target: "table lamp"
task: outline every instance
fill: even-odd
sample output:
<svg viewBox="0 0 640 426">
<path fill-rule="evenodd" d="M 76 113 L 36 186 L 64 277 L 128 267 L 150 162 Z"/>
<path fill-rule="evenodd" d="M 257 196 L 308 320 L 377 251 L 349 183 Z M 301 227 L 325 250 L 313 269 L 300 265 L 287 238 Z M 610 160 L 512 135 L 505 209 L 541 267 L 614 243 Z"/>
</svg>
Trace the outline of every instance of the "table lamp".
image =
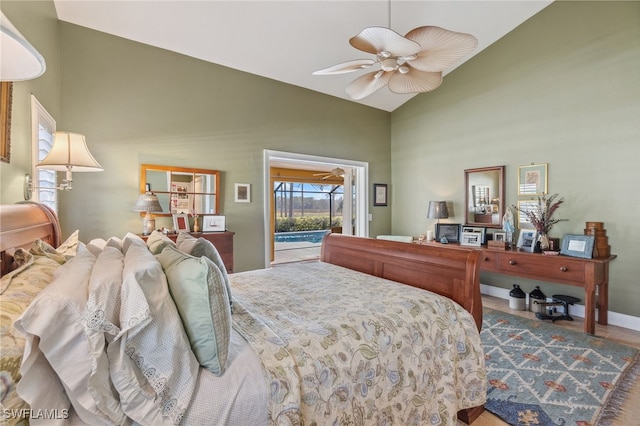
<svg viewBox="0 0 640 426">
<path fill-rule="evenodd" d="M 162 208 L 156 194 L 148 192 L 140 195 L 132 211 L 141 212 L 147 212 L 143 219 L 143 235 L 150 235 L 155 229 L 155 220 L 151 214 L 152 213 L 162 212 Z"/>
<path fill-rule="evenodd" d="M 430 219 L 437 219 L 439 224 L 439 219 L 443 219 L 449 217 L 447 206 L 445 201 L 430 201 L 429 204 L 427 217 Z"/>
</svg>

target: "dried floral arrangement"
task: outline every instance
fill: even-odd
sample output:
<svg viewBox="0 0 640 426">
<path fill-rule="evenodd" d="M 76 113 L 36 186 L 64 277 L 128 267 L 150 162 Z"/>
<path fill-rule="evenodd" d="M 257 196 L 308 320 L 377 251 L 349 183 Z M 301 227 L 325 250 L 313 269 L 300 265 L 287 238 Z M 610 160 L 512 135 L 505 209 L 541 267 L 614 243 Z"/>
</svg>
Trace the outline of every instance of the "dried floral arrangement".
<svg viewBox="0 0 640 426">
<path fill-rule="evenodd" d="M 553 215 L 560 205 L 564 202 L 564 198 L 560 197 L 558 200 L 559 195 L 557 193 L 547 197 L 545 195 L 538 197 L 538 202 L 533 209 L 521 209 L 516 206 L 512 206 L 515 208 L 526 216 L 529 221 L 540 234 L 547 235 L 555 224 L 562 221 L 568 221 L 568 219 L 554 219 Z"/>
</svg>

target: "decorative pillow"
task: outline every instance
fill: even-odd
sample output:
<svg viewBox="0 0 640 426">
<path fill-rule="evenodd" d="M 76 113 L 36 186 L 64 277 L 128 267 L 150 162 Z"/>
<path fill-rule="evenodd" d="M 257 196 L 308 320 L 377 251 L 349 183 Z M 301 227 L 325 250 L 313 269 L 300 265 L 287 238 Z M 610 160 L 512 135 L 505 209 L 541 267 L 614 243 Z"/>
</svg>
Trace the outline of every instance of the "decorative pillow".
<svg viewBox="0 0 640 426">
<path fill-rule="evenodd" d="M 106 245 L 106 240 L 105 240 L 101 238 L 95 238 L 97 239 L 93 239 L 86 244 L 87 249 L 96 257 L 98 257 L 103 250 Z"/>
<path fill-rule="evenodd" d="M 147 248 L 145 243 L 141 246 L 132 239 L 125 237 L 123 244 L 126 251 L 124 260 L 122 302 L 120 324 L 122 328 L 127 327 L 107 348 L 112 381 L 120 396 L 121 405 L 126 415 L 140 424 L 175 424 L 179 423 L 189 405 L 195 388 L 199 365 L 190 347 L 174 302 L 170 296 L 166 278 L 160 264 Z M 135 317 L 125 310 L 125 302 L 132 303 L 124 297 L 135 299 L 140 296 L 125 294 L 124 288 L 139 286 L 148 305 L 149 310 L 147 317 L 151 319 Z"/>
<path fill-rule="evenodd" d="M 200 238 L 196 238 L 185 232 L 180 232 L 176 241 L 177 247 L 179 250 L 187 254 L 197 257 L 205 256 L 214 262 L 218 267 L 222 273 L 228 296 L 231 309 L 233 309 L 233 303 L 231 290 L 227 270 L 217 249 L 211 242 L 201 237 Z"/>
<path fill-rule="evenodd" d="M 175 247 L 177 245 L 169 237 L 165 235 L 161 232 L 156 230 L 151 233 L 147 239 L 147 245 L 152 254 L 156 255 L 160 254 L 167 245 Z"/>
<path fill-rule="evenodd" d="M 51 282 L 55 270 L 61 266 L 58 262 L 45 256 L 35 256 L 29 252 L 32 260 L 28 267 L 10 276 L 6 275 L 2 277 L 2 288 L 6 279 L 7 291 L 0 294 L 0 401 L 4 409 L 29 409 L 28 404 L 17 395 L 16 386 L 20 378 L 20 367 L 25 345 L 25 339 L 18 331 L 14 329 L 13 324 L 27 308 L 39 292 Z M 58 380 L 54 373 L 54 380 Z M 41 380 L 45 380 L 44 376 Z"/>
<path fill-rule="evenodd" d="M 125 236 L 122 240 L 122 252 L 126 255 L 128 250 L 131 245 L 135 245 L 141 247 L 147 248 L 145 241 L 137 235 L 130 232 L 125 235 Z"/>
<path fill-rule="evenodd" d="M 167 277 L 170 292 L 175 302 L 193 351 L 200 365 L 217 375 L 221 375 L 224 371 L 229 349 L 229 342 L 231 331 L 231 315 L 227 292 L 222 273 L 218 267 L 209 259 L 204 257 L 197 258 L 183 253 L 170 246 L 164 249 L 157 257 L 161 264 Z"/>
<path fill-rule="evenodd" d="M 42 290 L 23 314 L 15 323 L 15 327 L 26 336 L 26 344 L 21 371 L 23 377 L 17 385 L 18 394 L 29 403 L 32 409 L 68 409 L 70 400 L 76 413 L 84 422 L 92 424 L 102 424 L 109 423 L 109 419 L 99 409 L 88 391 L 90 376 L 96 362 L 90 348 L 83 320 L 83 314 L 87 303 L 89 280 L 96 258 L 86 248 L 79 248 L 76 256 L 55 271 L 52 282 Z M 58 379 L 43 382 L 42 376 L 52 376 L 54 371 Z M 61 386 L 66 392 L 60 392 Z"/>
<path fill-rule="evenodd" d="M 119 320 L 121 300 L 120 296 L 121 292 L 124 255 L 119 249 L 106 245 L 97 258 L 90 276 L 89 285 L 89 293 L 86 308 L 82 317 L 93 362 L 89 377 L 87 391 L 89 395 L 82 395 L 86 399 L 93 398 L 99 410 L 107 416 L 114 424 L 123 424 L 126 418 L 120 404 L 118 395 L 110 381 L 109 362 L 106 351 L 106 342 L 111 342 L 120 331 Z"/>
</svg>

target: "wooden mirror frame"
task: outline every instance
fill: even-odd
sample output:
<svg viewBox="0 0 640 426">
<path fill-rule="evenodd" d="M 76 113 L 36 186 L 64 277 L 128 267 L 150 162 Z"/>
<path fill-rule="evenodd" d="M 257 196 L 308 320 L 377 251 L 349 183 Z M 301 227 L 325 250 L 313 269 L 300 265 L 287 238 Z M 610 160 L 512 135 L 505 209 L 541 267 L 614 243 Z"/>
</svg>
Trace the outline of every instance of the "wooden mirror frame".
<svg viewBox="0 0 640 426">
<path fill-rule="evenodd" d="M 481 168 L 467 169 L 464 171 L 465 181 L 465 225 L 490 228 L 502 228 L 503 217 L 505 213 L 505 189 L 504 185 L 505 179 L 505 166 L 494 166 Z M 497 172 L 497 195 L 490 190 L 486 198 L 486 202 L 484 205 L 493 207 L 491 212 L 483 211 L 485 212 L 471 210 L 475 206 L 481 208 L 483 207 L 475 205 L 472 195 L 473 189 L 473 175 L 481 173 L 489 173 L 492 172 Z M 497 204 L 497 212 L 494 212 L 494 208 Z"/>
<path fill-rule="evenodd" d="M 215 170 L 169 166 L 150 164 L 141 164 L 140 169 L 140 193 L 143 194 L 149 191 L 156 194 L 168 194 L 170 200 L 172 193 L 170 187 L 165 190 L 157 190 L 157 188 L 149 188 L 147 182 L 147 175 L 149 171 L 183 174 L 204 175 L 212 175 L 214 179 L 215 192 L 189 192 L 189 194 L 197 195 L 210 196 L 214 196 L 215 212 L 212 213 L 198 212 L 198 215 L 220 215 L 220 172 Z M 160 216 L 170 217 L 173 215 L 169 205 L 169 212 L 153 213 L 153 216 Z M 141 217 L 146 214 L 141 212 Z"/>
</svg>

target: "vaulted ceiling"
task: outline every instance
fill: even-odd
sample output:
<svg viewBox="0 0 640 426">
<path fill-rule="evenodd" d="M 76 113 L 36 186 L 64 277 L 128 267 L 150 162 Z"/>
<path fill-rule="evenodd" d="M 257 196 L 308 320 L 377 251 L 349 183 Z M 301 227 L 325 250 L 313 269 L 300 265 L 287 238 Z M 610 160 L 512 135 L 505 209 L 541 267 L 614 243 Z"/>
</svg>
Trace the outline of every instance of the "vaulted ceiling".
<svg viewBox="0 0 640 426">
<path fill-rule="evenodd" d="M 414 28 L 429 25 L 474 35 L 479 40 L 476 51 L 446 71 L 445 75 L 471 58 L 551 3 L 546 0 L 515 0 L 511 1 L 457 0 L 436 1 L 424 0 L 394 1 L 380 0 L 290 0 L 284 1 L 194 0 L 54 0 L 59 19 L 71 23 L 214 63 L 341 98 L 352 100 L 345 94 L 345 87 L 354 79 L 368 71 L 328 76 L 313 76 L 312 72 L 338 63 L 355 59 L 374 59 L 373 55 L 362 52 L 349 45 L 348 40 L 368 26 L 386 26 L 403 35 Z M 391 112 L 416 95 L 397 95 L 384 88 L 356 103 Z"/>
</svg>

